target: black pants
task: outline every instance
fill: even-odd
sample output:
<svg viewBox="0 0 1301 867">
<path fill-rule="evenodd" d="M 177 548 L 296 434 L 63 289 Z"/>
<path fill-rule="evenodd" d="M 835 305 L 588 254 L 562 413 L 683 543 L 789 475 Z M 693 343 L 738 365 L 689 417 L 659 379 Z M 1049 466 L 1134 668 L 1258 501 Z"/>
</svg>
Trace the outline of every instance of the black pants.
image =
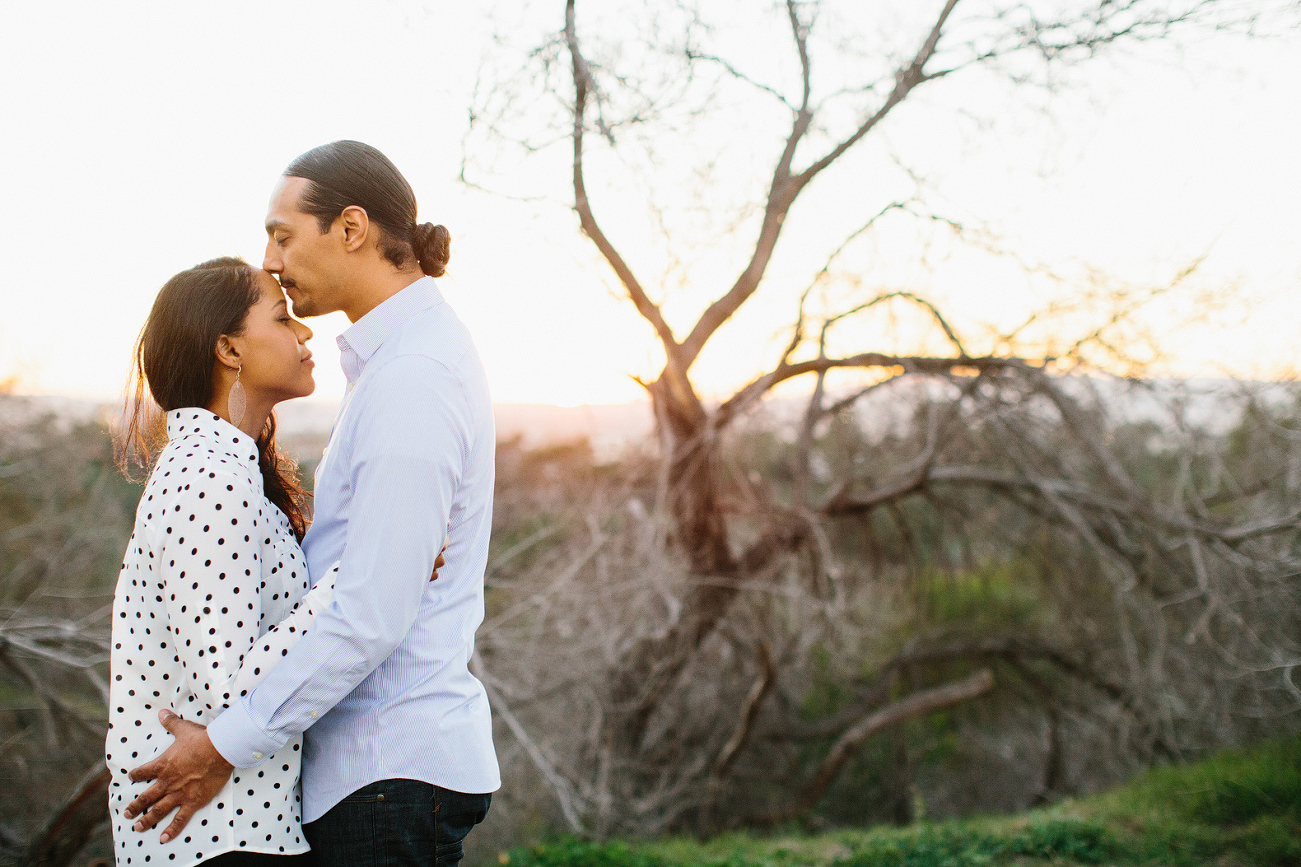
<svg viewBox="0 0 1301 867">
<path fill-rule="evenodd" d="M 310 854 L 296 855 L 283 855 L 238 851 L 231 851 L 200 862 L 200 867 L 249 867 L 296 867 L 307 867 Z"/>
<path fill-rule="evenodd" d="M 312 848 L 311 856 L 314 867 L 405 867 L 409 865 L 433 865 L 437 867 L 455 867 L 463 857 L 462 842 L 470 830 L 487 815 L 491 794 L 463 794 L 415 780 L 391 779 L 370 784 L 349 795 L 319 819 L 304 826 L 305 835 Z"/>
</svg>

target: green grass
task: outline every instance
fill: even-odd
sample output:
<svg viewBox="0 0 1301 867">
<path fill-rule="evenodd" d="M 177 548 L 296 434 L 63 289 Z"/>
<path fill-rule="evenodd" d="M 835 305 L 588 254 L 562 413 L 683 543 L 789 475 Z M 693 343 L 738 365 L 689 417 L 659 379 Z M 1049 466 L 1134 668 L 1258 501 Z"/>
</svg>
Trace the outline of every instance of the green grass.
<svg viewBox="0 0 1301 867">
<path fill-rule="evenodd" d="M 795 836 L 724 835 L 705 841 L 679 837 L 656 841 L 599 843 L 564 837 L 535 846 L 513 849 L 500 860 L 511 867 L 849 867 L 982 867 L 986 865 L 1159 865 L 1169 867 L 1301 867 L 1301 737 L 1291 737 L 1243 750 L 1224 751 L 1200 762 L 1154 769 L 1115 790 L 1014 816 L 919 824 L 911 827 L 843 830 L 821 835 Z"/>
</svg>

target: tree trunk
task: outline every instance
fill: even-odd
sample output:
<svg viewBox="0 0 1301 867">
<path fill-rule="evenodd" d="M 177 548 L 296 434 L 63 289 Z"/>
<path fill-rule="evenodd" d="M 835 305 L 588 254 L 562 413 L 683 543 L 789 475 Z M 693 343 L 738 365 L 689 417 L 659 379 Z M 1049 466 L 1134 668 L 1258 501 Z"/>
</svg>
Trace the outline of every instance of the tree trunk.
<svg viewBox="0 0 1301 867">
<path fill-rule="evenodd" d="M 740 577 L 741 566 L 732 552 L 720 499 L 718 443 L 706 413 L 697 401 L 682 400 L 673 394 L 665 376 L 649 386 L 667 470 L 669 507 L 673 523 L 673 544 L 686 555 L 692 578 L 733 579 Z M 693 581 L 682 601 L 682 618 L 661 637 L 643 640 L 626 655 L 626 663 L 616 675 L 613 690 L 616 706 L 625 708 L 618 737 L 633 755 L 639 753 L 648 722 L 663 695 L 686 666 L 694 652 L 720 622 L 739 591 L 734 582 Z"/>
</svg>

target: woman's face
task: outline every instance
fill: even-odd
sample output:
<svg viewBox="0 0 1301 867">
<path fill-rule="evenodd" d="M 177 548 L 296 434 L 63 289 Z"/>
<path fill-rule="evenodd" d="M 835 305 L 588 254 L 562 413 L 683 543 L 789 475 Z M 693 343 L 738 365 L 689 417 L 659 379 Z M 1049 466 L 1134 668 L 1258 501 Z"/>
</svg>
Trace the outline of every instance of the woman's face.
<svg viewBox="0 0 1301 867">
<path fill-rule="evenodd" d="M 259 394 L 276 402 L 312 394 L 314 387 L 312 354 L 305 344 L 313 334 L 306 325 L 290 316 L 282 288 L 271 274 L 258 269 L 256 279 L 260 297 L 246 315 L 242 333 L 230 339 L 241 355 L 240 380 L 249 393 L 250 403 Z"/>
</svg>

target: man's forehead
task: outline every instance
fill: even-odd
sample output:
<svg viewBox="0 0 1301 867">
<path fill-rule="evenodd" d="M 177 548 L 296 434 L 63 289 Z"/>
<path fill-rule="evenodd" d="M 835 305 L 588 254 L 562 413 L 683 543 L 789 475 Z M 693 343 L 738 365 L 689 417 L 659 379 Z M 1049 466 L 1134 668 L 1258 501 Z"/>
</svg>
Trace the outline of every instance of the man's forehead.
<svg viewBox="0 0 1301 867">
<path fill-rule="evenodd" d="M 283 176 L 273 190 L 269 204 L 267 218 L 267 224 L 269 228 L 273 220 L 284 222 L 294 214 L 298 212 L 297 206 L 304 186 L 308 181 L 304 178 L 289 176 Z"/>
</svg>

